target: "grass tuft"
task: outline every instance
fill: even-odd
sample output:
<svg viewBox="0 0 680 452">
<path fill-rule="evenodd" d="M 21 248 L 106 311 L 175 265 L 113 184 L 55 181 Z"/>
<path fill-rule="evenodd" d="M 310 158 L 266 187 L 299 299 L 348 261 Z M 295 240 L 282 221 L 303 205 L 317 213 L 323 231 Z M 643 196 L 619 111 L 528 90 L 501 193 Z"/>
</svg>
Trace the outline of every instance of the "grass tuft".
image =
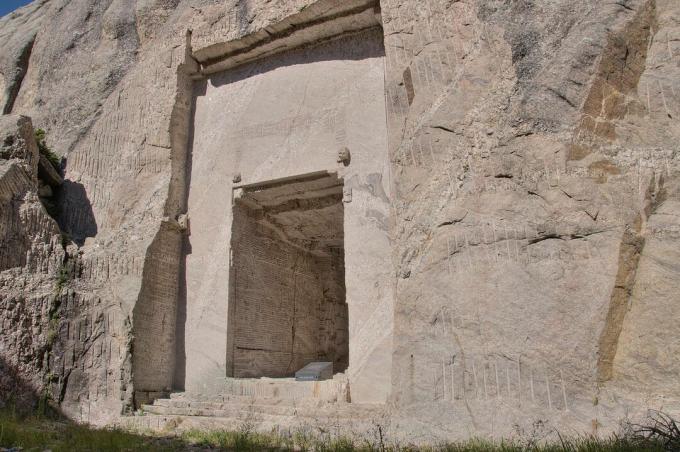
<svg viewBox="0 0 680 452">
<path fill-rule="evenodd" d="M 47 158 L 57 172 L 61 171 L 62 158 L 53 152 L 49 147 L 46 142 L 46 132 L 42 129 L 35 129 L 35 137 L 38 147 L 40 153 Z"/>
</svg>

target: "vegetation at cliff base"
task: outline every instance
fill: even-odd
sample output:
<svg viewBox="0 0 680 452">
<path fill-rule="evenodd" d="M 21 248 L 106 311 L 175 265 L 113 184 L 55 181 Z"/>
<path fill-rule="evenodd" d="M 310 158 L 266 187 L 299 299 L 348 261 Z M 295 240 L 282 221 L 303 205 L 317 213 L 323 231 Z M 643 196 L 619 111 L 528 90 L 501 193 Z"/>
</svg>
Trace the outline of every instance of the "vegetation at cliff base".
<svg viewBox="0 0 680 452">
<path fill-rule="evenodd" d="M 61 420 L 40 416 L 22 418 L 4 411 L 0 416 L 0 450 L 7 449 L 11 451 L 41 451 L 49 450 L 53 452 L 80 451 L 100 451 L 104 452 L 123 451 L 147 451 L 188 450 L 182 443 L 170 438 L 162 438 L 137 434 L 115 429 L 96 429 Z"/>
<path fill-rule="evenodd" d="M 389 452 L 567 452 L 659 452 L 676 451 L 680 435 L 675 423 L 654 422 L 623 437 L 612 437 L 608 439 L 598 439 L 586 437 L 569 439 L 561 438 L 553 444 L 534 443 L 530 441 L 515 441 L 493 442 L 478 440 L 420 448 L 406 445 L 389 445 L 380 440 L 372 441 L 366 439 L 355 441 L 346 438 L 334 439 L 299 433 L 287 436 L 260 434 L 249 430 L 229 431 L 190 431 L 174 436 L 166 436 L 149 433 L 137 433 L 115 429 L 96 429 L 51 417 L 42 416 L 20 417 L 11 412 L 0 412 L 0 450 L 19 451 L 128 451 L 252 451 Z"/>
</svg>

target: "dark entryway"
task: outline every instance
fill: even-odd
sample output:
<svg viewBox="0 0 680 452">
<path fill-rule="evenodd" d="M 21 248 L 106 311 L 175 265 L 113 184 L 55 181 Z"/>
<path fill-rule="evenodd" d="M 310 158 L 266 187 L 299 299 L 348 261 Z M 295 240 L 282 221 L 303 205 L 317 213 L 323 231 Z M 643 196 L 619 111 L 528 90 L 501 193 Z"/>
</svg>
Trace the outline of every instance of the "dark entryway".
<svg viewBox="0 0 680 452">
<path fill-rule="evenodd" d="M 334 372 L 344 371 L 348 364 L 348 313 L 345 297 L 343 181 L 335 175 L 321 173 L 237 188 L 233 209 L 233 218 L 228 337 L 228 366 L 233 377 L 289 377 L 308 363 L 316 361 L 329 361 L 334 363 Z"/>
</svg>

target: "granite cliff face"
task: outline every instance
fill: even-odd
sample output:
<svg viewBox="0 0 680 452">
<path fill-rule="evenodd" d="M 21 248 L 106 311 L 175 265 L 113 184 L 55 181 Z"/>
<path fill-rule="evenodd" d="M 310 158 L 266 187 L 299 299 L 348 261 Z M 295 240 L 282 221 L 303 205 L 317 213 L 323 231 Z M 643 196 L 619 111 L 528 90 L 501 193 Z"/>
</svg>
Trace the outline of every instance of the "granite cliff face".
<svg viewBox="0 0 680 452">
<path fill-rule="evenodd" d="M 477 435 L 508 435 L 542 420 L 557 428 L 592 433 L 612 431 L 622 419 L 642 416 L 649 407 L 680 414 L 680 326 L 680 154 L 680 4 L 673 0 L 557 0 L 551 1 L 447 0 L 283 0 L 38 0 L 0 20 L 0 106 L 2 110 L 0 164 L 0 388 L 52 399 L 66 415 L 103 425 L 187 383 L 186 363 L 195 349 L 218 373 L 229 367 L 229 358 L 210 355 L 212 333 L 226 329 L 228 307 L 194 285 L 193 275 L 234 281 L 228 263 L 212 264 L 210 237 L 191 227 L 194 211 L 199 222 L 241 188 L 247 201 L 252 184 L 295 175 L 294 154 L 276 152 L 295 148 L 303 171 L 332 169 L 339 149 L 348 147 L 352 157 L 333 170 L 344 179 L 345 280 L 349 310 L 349 391 L 358 399 L 382 393 L 391 434 L 421 441 Z M 58 209 L 48 214 L 38 195 L 48 176 L 41 178 L 32 127 L 46 129 L 48 146 L 65 158 L 62 183 L 51 188 Z M 311 80 L 297 88 L 297 78 L 335 70 L 326 87 Z M 214 245 L 229 255 L 229 237 L 216 220 Z M 273 149 L 261 164 L 246 160 L 250 149 Z M 220 162 L 220 151 L 241 146 L 244 154 Z M 384 49 L 360 43 L 378 30 Z M 384 70 L 382 77 L 356 76 L 351 70 Z M 374 137 L 352 124 L 357 116 L 372 127 Z M 384 79 L 384 92 L 362 91 L 361 82 L 376 87 Z M 385 115 L 369 101 L 384 95 Z M 320 124 L 327 128 L 332 141 L 312 131 Z M 289 104 L 288 123 L 275 114 Z M 310 105 L 326 96 L 328 104 L 314 110 Z M 386 151 L 382 167 L 379 149 L 384 140 Z M 283 141 L 263 141 L 278 133 Z"/>
</svg>

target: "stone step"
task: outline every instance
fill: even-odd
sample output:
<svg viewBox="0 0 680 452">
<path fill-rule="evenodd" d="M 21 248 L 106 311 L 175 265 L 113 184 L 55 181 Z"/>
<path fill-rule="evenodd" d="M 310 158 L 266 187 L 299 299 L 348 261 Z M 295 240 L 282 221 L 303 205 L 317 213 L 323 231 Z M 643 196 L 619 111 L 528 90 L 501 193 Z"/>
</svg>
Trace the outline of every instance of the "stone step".
<svg viewBox="0 0 680 452">
<path fill-rule="evenodd" d="M 342 398 L 338 401 L 331 398 L 314 397 L 322 392 L 299 392 L 299 386 L 290 392 L 284 393 L 284 397 L 272 397 L 280 391 L 271 391 L 272 387 L 297 386 L 295 381 L 268 380 L 264 379 L 239 382 L 241 386 L 260 386 L 256 392 L 270 396 L 243 395 L 241 389 L 217 395 L 186 393 L 173 393 L 167 398 L 159 398 L 152 404 L 143 405 L 140 414 L 121 419 L 121 427 L 147 429 L 166 432 L 197 429 L 210 430 L 238 430 L 247 426 L 261 432 L 292 432 L 300 430 L 306 431 L 315 426 L 324 430 L 337 428 L 339 421 L 353 430 L 373 425 L 376 419 L 383 419 L 386 414 L 386 405 L 349 403 Z M 319 385 L 309 385 L 305 382 L 304 389 L 319 389 Z M 288 397 L 292 394 L 298 398 Z M 325 388 L 333 388 L 332 384 Z M 307 397 L 299 397 L 302 393 Z"/>
<path fill-rule="evenodd" d="M 198 430 L 207 431 L 214 430 L 239 431 L 243 429 L 244 425 L 250 425 L 256 431 L 265 433 L 291 431 L 310 425 L 314 425 L 318 420 L 311 418 L 304 418 L 293 416 L 257 416 L 253 419 L 247 416 L 235 417 L 196 416 L 164 415 L 146 414 L 142 416 L 132 416 L 120 420 L 117 425 L 121 427 L 136 430 L 164 432 L 166 434 L 170 432 L 176 433 L 189 430 Z"/>
<path fill-rule="evenodd" d="M 271 434 L 278 433 L 288 437 L 300 432 L 307 435 L 311 432 L 324 432 L 328 434 L 342 436 L 350 436 L 360 442 L 362 438 L 371 441 L 375 440 L 375 418 L 356 418 L 346 419 L 339 423 L 337 419 L 331 419 L 291 416 L 258 417 L 254 419 L 246 417 L 218 417 L 146 415 L 142 416 L 132 416 L 120 419 L 117 425 L 123 428 L 136 430 L 161 432 L 165 435 L 170 434 L 176 434 L 186 431 L 198 430 L 205 431 L 244 431 L 244 430 Z M 387 425 L 388 420 L 382 419 L 380 425 Z"/>
<path fill-rule="evenodd" d="M 158 399 L 153 403 L 156 405 L 182 407 L 195 407 L 210 408 L 216 405 L 230 404 L 245 405 L 256 404 L 271 405 L 294 406 L 301 403 L 318 404 L 323 402 L 316 399 L 301 399 L 297 400 L 293 399 L 269 398 L 264 397 L 258 398 L 247 396 L 225 395 L 198 397 L 194 397 L 186 395 L 181 397 L 172 396 L 168 399 Z"/>
<path fill-rule="evenodd" d="M 132 416 L 120 419 L 116 425 L 123 428 L 143 431 L 174 432 L 197 429 L 202 430 L 219 430 L 236 431 L 243 426 L 243 419 L 235 417 L 222 418 L 214 417 L 167 415 L 145 414 L 144 415 Z M 278 418 L 274 422 L 270 421 L 266 422 L 258 423 L 258 429 L 272 429 L 274 425 L 280 423 L 282 419 Z"/>
<path fill-rule="evenodd" d="M 295 400 L 302 399 L 317 399 L 327 401 L 347 401 L 349 392 L 347 381 L 344 377 L 337 377 L 331 380 L 315 381 L 297 381 L 291 378 L 273 378 L 243 379 L 227 378 L 209 392 L 205 394 L 195 393 L 188 394 L 182 393 L 174 393 L 170 395 L 170 399 L 183 399 L 189 397 L 194 400 L 212 401 L 221 397 L 244 396 L 259 398 L 291 399 Z"/>
<path fill-rule="evenodd" d="M 216 407 L 209 408 L 187 407 L 162 406 L 154 405 L 142 405 L 143 412 L 158 415 L 171 416 L 189 416 L 212 417 L 236 417 L 251 414 L 261 417 L 266 417 L 293 416 L 297 415 L 297 409 L 293 407 L 281 406 L 269 406 L 261 405 L 248 407 L 241 405 L 232 405 L 226 404 L 218 408 Z"/>
<path fill-rule="evenodd" d="M 346 417 L 357 416 L 370 416 L 385 410 L 383 405 L 342 403 L 329 403 L 317 400 L 296 401 L 288 399 L 280 399 L 266 398 L 262 399 L 240 396 L 230 396 L 223 399 L 210 401 L 200 400 L 195 400 L 186 396 L 183 398 L 157 399 L 153 405 L 143 405 L 142 409 L 144 413 L 167 416 L 186 416 L 221 417 L 242 416 L 249 413 L 261 415 L 284 416 L 322 416 Z"/>
</svg>

